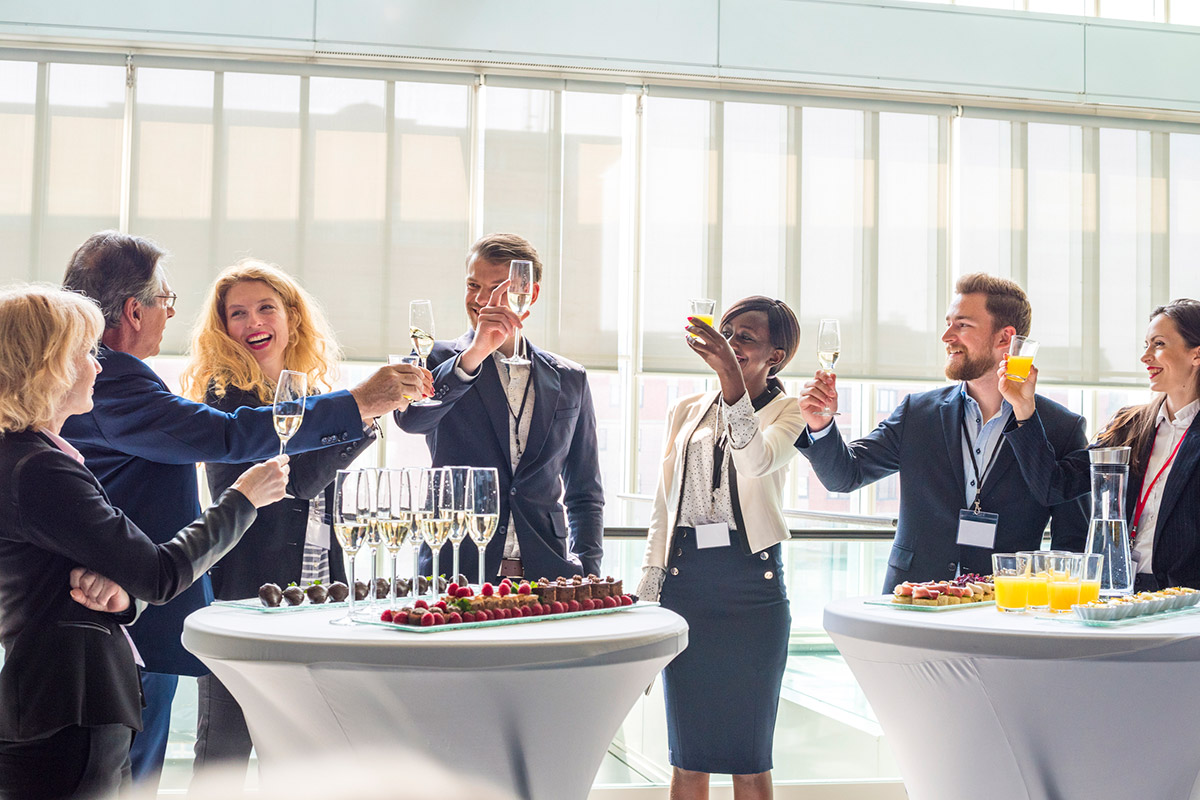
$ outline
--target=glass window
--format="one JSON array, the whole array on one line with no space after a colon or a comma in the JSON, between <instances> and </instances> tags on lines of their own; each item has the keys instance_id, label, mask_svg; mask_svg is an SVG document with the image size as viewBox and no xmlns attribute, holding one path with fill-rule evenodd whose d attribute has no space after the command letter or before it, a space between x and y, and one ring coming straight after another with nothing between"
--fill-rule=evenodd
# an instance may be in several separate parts
<instances>
[{"instance_id":1,"label":"glass window","mask_svg":"<svg viewBox=\"0 0 1200 800\"><path fill-rule=\"evenodd\" d=\"M32 254L31 221L33 196L35 111L38 65L32 62L0 61L0 151L6 155L0 162L0 246L5 254L0 270L0 283L29 279Z\"/></svg>"},{"instance_id":2,"label":"glass window","mask_svg":"<svg viewBox=\"0 0 1200 800\"><path fill-rule=\"evenodd\" d=\"M1093 0L1028 0L1028 10L1034 12L1085 16L1090 14L1090 8Z\"/></svg>"},{"instance_id":3,"label":"glass window","mask_svg":"<svg viewBox=\"0 0 1200 800\"><path fill-rule=\"evenodd\" d=\"M1172 133L1170 137L1169 230L1170 298L1187 297L1200 300L1200 227L1195 223L1200 217L1200 135Z\"/></svg>"},{"instance_id":4,"label":"glass window","mask_svg":"<svg viewBox=\"0 0 1200 800\"><path fill-rule=\"evenodd\" d=\"M1164 0L1099 0L1099 16L1107 18L1151 22L1165 22L1165 9ZM1178 3L1183 6L1187 3Z\"/></svg>"},{"instance_id":5,"label":"glass window","mask_svg":"<svg viewBox=\"0 0 1200 800\"><path fill-rule=\"evenodd\" d=\"M639 381L639 392L640 400L638 410L637 494L653 495L657 488L663 456L667 445L663 438L669 409L678 400L707 390L706 379L701 377L679 376L643 376Z\"/></svg>"},{"instance_id":6,"label":"glass window","mask_svg":"<svg viewBox=\"0 0 1200 800\"><path fill-rule=\"evenodd\" d=\"M955 121L957 128L957 165L954 188L957 199L957 223L954 240L954 276L981 271L1006 277L1011 275L1013 216L1011 123L997 120L962 118Z\"/></svg>"}]
</instances>

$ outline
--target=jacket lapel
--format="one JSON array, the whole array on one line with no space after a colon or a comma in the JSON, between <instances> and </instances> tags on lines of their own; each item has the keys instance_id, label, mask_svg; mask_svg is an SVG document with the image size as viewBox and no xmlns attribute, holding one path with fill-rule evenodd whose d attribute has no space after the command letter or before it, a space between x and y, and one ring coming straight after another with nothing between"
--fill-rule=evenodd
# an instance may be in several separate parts
<instances>
[{"instance_id":1,"label":"jacket lapel","mask_svg":"<svg viewBox=\"0 0 1200 800\"><path fill-rule=\"evenodd\" d=\"M529 358L532 363L530 367L532 380L533 406L527 443L517 469L518 473L527 465L534 463L548 439L552 425L559 395L561 391L561 378L555 364L547 354L529 343L527 349Z\"/></svg>"},{"instance_id":2,"label":"jacket lapel","mask_svg":"<svg viewBox=\"0 0 1200 800\"><path fill-rule=\"evenodd\" d=\"M511 477L511 456L508 411L505 393L499 377L494 359L490 355L480 364L480 373L477 379L478 396L485 409L494 434L504 455L503 467ZM468 347L473 339L474 330L470 330L455 342L455 350L459 354Z\"/></svg>"},{"instance_id":3,"label":"jacket lapel","mask_svg":"<svg viewBox=\"0 0 1200 800\"><path fill-rule=\"evenodd\" d=\"M952 387L952 392L941 405L940 413L947 454L951 471L956 476L959 490L957 497L961 498L965 496L966 487L962 451L962 401L958 387Z\"/></svg>"},{"instance_id":4,"label":"jacket lapel","mask_svg":"<svg viewBox=\"0 0 1200 800\"><path fill-rule=\"evenodd\" d=\"M1166 480L1155 526L1156 530L1161 530L1161 522L1168 518L1196 467L1196 461L1200 453L1200 416L1199 413L1186 432L1185 437L1176 454Z\"/></svg>"}]
</instances>

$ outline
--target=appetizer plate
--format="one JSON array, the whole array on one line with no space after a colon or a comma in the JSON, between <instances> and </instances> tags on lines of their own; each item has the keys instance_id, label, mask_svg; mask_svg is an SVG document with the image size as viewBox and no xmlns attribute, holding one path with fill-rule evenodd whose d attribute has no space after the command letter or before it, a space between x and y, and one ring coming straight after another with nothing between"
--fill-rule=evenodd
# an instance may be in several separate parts
<instances>
[{"instance_id":1,"label":"appetizer plate","mask_svg":"<svg viewBox=\"0 0 1200 800\"><path fill-rule=\"evenodd\" d=\"M283 604L276 607L267 607L257 598L230 601L226 600L214 600L212 605L266 613L293 612L344 608L348 606L347 601L335 602L328 602L320 604L312 604L307 597L301 604L294 606ZM357 601L364 604L368 601Z\"/></svg>"},{"instance_id":2,"label":"appetizer plate","mask_svg":"<svg viewBox=\"0 0 1200 800\"><path fill-rule=\"evenodd\" d=\"M1200 612L1200 606L1192 606L1183 609L1171 610L1113 620L1097 619L1084 620L1074 613L1063 613L1045 616L1045 618L1061 622L1074 623L1091 627L1120 627L1161 620L1168 618Z\"/></svg>"},{"instance_id":3,"label":"appetizer plate","mask_svg":"<svg viewBox=\"0 0 1200 800\"><path fill-rule=\"evenodd\" d=\"M375 626L414 633L433 633L450 630L458 630L493 627L557 620L616 613L644 607L658 606L659 602L639 601L632 605L565 613L475 622L469 622L422 627L403 624L384 622L377 617L373 619L355 618L356 623Z\"/></svg>"},{"instance_id":4,"label":"appetizer plate","mask_svg":"<svg viewBox=\"0 0 1200 800\"><path fill-rule=\"evenodd\" d=\"M996 605L994 600L939 606L900 604L892 602L890 594L885 596L867 598L863 600L864 604L883 606L904 611L939 613L992 606Z\"/></svg>"}]
</instances>

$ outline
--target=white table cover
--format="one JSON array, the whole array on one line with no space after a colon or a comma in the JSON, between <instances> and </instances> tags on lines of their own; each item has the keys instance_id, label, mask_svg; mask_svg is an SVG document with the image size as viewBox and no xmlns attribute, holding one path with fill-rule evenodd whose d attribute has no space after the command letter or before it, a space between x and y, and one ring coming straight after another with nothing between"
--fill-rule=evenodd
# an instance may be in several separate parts
<instances>
[{"instance_id":1,"label":"white table cover","mask_svg":"<svg viewBox=\"0 0 1200 800\"><path fill-rule=\"evenodd\" d=\"M653 606L586 618L420 634L369 626L342 627L328 623L345 609L266 614L213 606L193 613L186 619L182 642L226 685L242 707L264 771L274 762L345 746L360 748L392 743L427 754L455 770L486 777L522 798L586 798L610 741L640 693L687 643L687 623L671 611Z\"/></svg>"},{"instance_id":2,"label":"white table cover","mask_svg":"<svg viewBox=\"0 0 1200 800\"><path fill-rule=\"evenodd\" d=\"M925 614L864 604L861 598L835 601L824 608L824 625L870 701L899 765L910 799L919 800L956 796L1002 798L1006 800L1126 799L1185 800L1191 796L1200 770L1200 614L1171 616L1130 626L1098 629L1027 614L1004 614L990 607Z\"/></svg>"}]
</instances>

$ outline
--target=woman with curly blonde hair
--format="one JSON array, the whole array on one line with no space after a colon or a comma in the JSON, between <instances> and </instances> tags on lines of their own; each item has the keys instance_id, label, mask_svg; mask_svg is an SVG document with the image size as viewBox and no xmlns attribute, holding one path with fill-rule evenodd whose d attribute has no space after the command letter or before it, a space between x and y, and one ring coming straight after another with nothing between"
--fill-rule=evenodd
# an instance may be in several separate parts
<instances>
[{"instance_id":1,"label":"woman with curly blonde hair","mask_svg":"<svg viewBox=\"0 0 1200 800\"><path fill-rule=\"evenodd\" d=\"M279 374L285 369L306 373L310 390L330 390L335 379L340 351L318 302L281 268L256 260L244 260L220 273L209 293L193 331L190 360L182 376L184 395L228 412L271 404ZM254 598L262 584L346 580L341 549L331 534L325 511L329 504L328 491L338 469L343 469L376 437L370 429L362 440L292 456L288 497L261 510L246 537L210 573L216 599ZM208 763L247 763L252 745L240 707L216 678L210 675L199 678L199 719L194 768L201 771ZM251 465L208 463L205 468L211 493L216 496Z\"/></svg>"}]
</instances>

